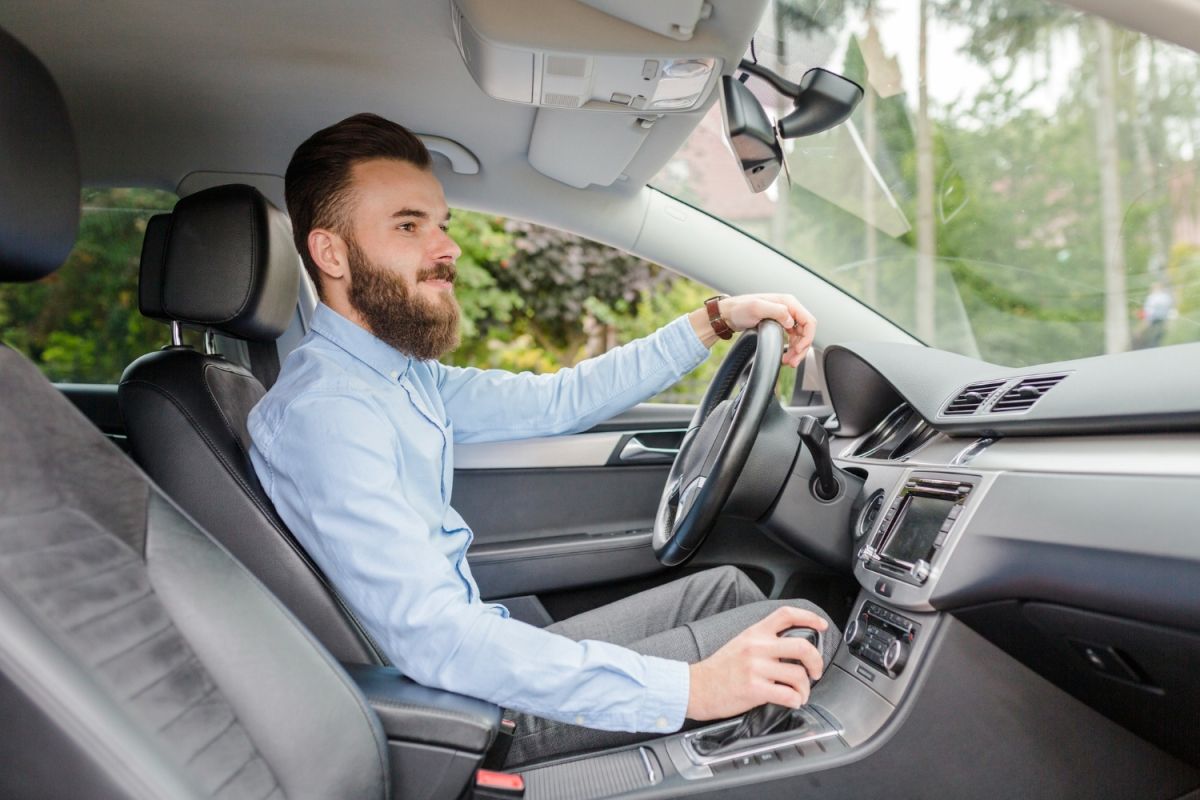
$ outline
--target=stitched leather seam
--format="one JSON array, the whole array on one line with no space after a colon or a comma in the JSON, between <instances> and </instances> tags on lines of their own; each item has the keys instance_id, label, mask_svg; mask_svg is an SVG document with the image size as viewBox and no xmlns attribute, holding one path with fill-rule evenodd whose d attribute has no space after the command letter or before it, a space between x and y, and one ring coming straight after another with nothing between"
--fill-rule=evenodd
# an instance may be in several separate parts
<instances>
[{"instance_id":1,"label":"stitched leather seam","mask_svg":"<svg viewBox=\"0 0 1200 800\"><path fill-rule=\"evenodd\" d=\"M208 380L208 373L210 369L216 369L235 376L255 380L252 375L241 370L206 361L203 365L203 383L207 394L236 446L243 456L249 459L249 454L244 447L241 440L216 397Z\"/></svg>"},{"instance_id":2,"label":"stitched leather seam","mask_svg":"<svg viewBox=\"0 0 1200 800\"><path fill-rule=\"evenodd\" d=\"M252 196L249 206L250 214L251 267L248 272L246 285L242 302L234 313L220 322L227 322L241 315L249 304L257 266L257 232L255 221L256 198ZM264 209L267 213L267 225L270 226L269 209Z\"/></svg>"},{"instance_id":3,"label":"stitched leather seam","mask_svg":"<svg viewBox=\"0 0 1200 800\"><path fill-rule=\"evenodd\" d=\"M368 693L367 697L371 702L385 707L416 712L418 716L438 718L451 718L471 725L481 729L490 730L490 725L467 713L448 709L437 709L426 706L390 700L386 698L373 695Z\"/></svg>"}]
</instances>

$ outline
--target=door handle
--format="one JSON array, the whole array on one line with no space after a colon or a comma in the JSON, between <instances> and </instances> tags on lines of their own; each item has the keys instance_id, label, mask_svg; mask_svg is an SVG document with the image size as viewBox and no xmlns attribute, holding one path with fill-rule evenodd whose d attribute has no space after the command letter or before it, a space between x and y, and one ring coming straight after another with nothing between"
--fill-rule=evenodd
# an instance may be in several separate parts
<instances>
[{"instance_id":1,"label":"door handle","mask_svg":"<svg viewBox=\"0 0 1200 800\"><path fill-rule=\"evenodd\" d=\"M643 463L653 462L658 463L667 463L673 461L679 451L678 448L650 447L646 445L635 436L630 438L626 443L619 454L620 462Z\"/></svg>"}]
</instances>

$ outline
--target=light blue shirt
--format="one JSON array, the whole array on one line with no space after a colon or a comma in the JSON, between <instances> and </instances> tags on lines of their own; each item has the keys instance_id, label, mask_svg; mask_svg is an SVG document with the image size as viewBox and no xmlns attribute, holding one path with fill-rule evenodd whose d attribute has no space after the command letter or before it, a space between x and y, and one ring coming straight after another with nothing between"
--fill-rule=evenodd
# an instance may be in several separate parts
<instances>
[{"instance_id":1,"label":"light blue shirt","mask_svg":"<svg viewBox=\"0 0 1200 800\"><path fill-rule=\"evenodd\" d=\"M512 619L502 605L481 602L466 556L474 534L451 505L454 443L492 441L579 432L667 388L709 355L684 316L654 334L550 375L461 368L409 358L323 304L318 306L309 334L287 358L275 385L250 413L251 458L260 480L285 523L329 578L394 665L413 680L547 718L601 729L664 732L679 729L685 717L690 676L685 663L636 654L625 648L598 641L577 642Z\"/></svg>"}]
</instances>

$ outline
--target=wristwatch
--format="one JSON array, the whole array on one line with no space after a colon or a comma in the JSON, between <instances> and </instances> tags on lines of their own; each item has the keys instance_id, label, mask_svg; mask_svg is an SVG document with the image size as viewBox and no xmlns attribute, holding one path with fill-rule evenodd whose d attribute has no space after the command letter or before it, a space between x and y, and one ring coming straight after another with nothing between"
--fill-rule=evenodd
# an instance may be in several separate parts
<instances>
[{"instance_id":1,"label":"wristwatch","mask_svg":"<svg viewBox=\"0 0 1200 800\"><path fill-rule=\"evenodd\" d=\"M722 317L719 307L719 301L727 298L727 295L716 295L705 300L704 304L709 317L709 321L715 334L721 339L728 340L732 338L734 331Z\"/></svg>"}]
</instances>

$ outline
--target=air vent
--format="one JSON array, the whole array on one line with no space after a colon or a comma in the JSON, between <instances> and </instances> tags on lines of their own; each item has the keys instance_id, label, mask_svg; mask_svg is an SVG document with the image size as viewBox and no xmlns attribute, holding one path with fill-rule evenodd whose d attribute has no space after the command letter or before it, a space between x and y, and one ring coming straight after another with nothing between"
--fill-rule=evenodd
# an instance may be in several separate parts
<instances>
[{"instance_id":1,"label":"air vent","mask_svg":"<svg viewBox=\"0 0 1200 800\"><path fill-rule=\"evenodd\" d=\"M1066 374L1055 374L1024 378L1000 397L990 410L996 413L1025 411L1031 408L1040 397L1065 378Z\"/></svg>"},{"instance_id":2,"label":"air vent","mask_svg":"<svg viewBox=\"0 0 1200 800\"><path fill-rule=\"evenodd\" d=\"M985 401L1000 387L1004 384L1005 380L994 380L970 384L948 403L942 414L948 416L970 415L976 412Z\"/></svg>"}]
</instances>

